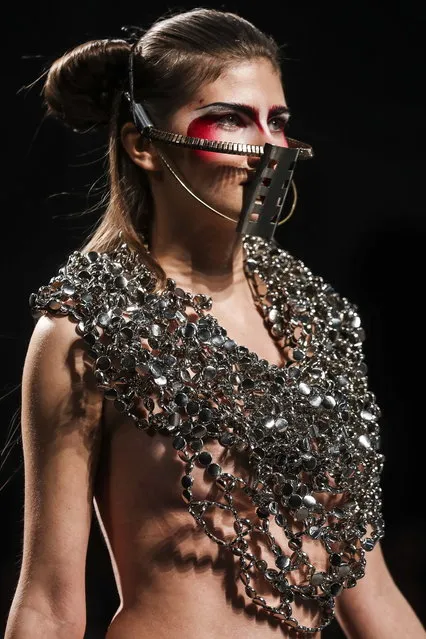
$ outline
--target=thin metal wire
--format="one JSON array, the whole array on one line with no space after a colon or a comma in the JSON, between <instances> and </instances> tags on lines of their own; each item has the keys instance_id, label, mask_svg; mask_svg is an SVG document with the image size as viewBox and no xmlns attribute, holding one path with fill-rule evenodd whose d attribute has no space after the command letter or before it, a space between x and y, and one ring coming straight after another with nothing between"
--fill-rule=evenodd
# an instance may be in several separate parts
<instances>
[{"instance_id":1,"label":"thin metal wire","mask_svg":"<svg viewBox=\"0 0 426 639\"><path fill-rule=\"evenodd\" d=\"M162 152L156 146L156 149L161 159L170 172L184 189L199 202L205 206L213 212L226 219L235 223L239 222L238 221L222 213L207 203L195 194L184 182L178 175L171 166ZM288 221L293 214L296 206L298 197L297 194L297 190L294 182L292 179L291 183L293 190L293 194L294 196L292 206L287 216L281 221L276 225L279 226L283 224Z\"/></svg>"},{"instance_id":2,"label":"thin metal wire","mask_svg":"<svg viewBox=\"0 0 426 639\"><path fill-rule=\"evenodd\" d=\"M158 154L164 163L171 173L184 189L199 202L215 213L224 218L235 223L238 221L220 212L205 202L189 189L189 188L178 175L173 169L161 151L157 148Z\"/></svg>"},{"instance_id":3,"label":"thin metal wire","mask_svg":"<svg viewBox=\"0 0 426 639\"><path fill-rule=\"evenodd\" d=\"M279 226L283 224L288 221L293 214L294 211L297 203L298 197L296 186L294 180L292 179L291 183L293 191L293 201L292 206L289 213L288 214L284 219L279 222L278 222L277 226Z\"/></svg>"}]
</instances>

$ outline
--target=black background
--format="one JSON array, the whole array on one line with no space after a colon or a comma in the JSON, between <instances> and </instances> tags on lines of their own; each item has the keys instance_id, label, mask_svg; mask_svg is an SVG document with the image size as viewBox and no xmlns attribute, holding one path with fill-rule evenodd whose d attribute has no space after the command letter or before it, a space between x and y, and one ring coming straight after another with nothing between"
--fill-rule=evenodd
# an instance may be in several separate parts
<instances>
[{"instance_id":1,"label":"black background","mask_svg":"<svg viewBox=\"0 0 426 639\"><path fill-rule=\"evenodd\" d=\"M424 624L426 620L425 592L424 479L424 343L423 301L425 288L424 132L426 115L423 101L425 5L408 1L395 4L363 2L331 3L269 2L256 3L233 2L203 5L238 12L287 46L284 79L287 100L293 113L290 135L313 144L316 160L298 165L295 178L299 193L299 204L292 220L281 228L277 237L281 244L358 305L367 335L365 347L371 387L382 409L382 447L386 460L382 483L387 531L382 543L387 563L397 584ZM168 4L157 0L154 8L133 1L111 5L93 0L82 3L17 3L9 5L3 33L2 78L2 156L1 349L1 446L5 443L13 413L19 406L19 386L25 354L33 324L28 308L28 295L50 279L66 256L81 242L100 212L82 213L97 203L103 184L105 137L75 135L53 120L44 120L40 93L42 81L34 82L52 62L66 50L89 39L120 36L121 24L148 25L164 11L198 7L193 3ZM3 539L1 547L0 631L3 630L19 572L22 537L23 481L21 470L0 494ZM94 523L89 546L87 569L87 639L101 638L118 602L106 548ZM20 463L19 446L14 447L1 476L2 484ZM343 637L336 623L324 632L325 639Z\"/></svg>"}]
</instances>

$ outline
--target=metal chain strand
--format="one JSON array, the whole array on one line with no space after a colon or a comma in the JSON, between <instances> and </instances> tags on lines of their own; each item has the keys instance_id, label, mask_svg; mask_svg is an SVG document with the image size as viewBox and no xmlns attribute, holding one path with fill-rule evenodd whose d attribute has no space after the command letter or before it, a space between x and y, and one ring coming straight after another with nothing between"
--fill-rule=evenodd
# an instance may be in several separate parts
<instances>
[{"instance_id":1,"label":"metal chain strand","mask_svg":"<svg viewBox=\"0 0 426 639\"><path fill-rule=\"evenodd\" d=\"M29 297L34 319L45 313L69 316L76 324L76 331L86 341L98 385L118 411L133 418L137 427L166 433L183 464L182 495L189 512L210 539L229 550L239 562L241 580L248 598L295 630L312 634L325 628L334 617L335 598L346 588L352 588L365 573L365 555L384 534L380 479L385 457L379 452L379 410L373 394L369 391L362 347L364 334L356 307L275 243L244 235L245 272L266 325L285 353L287 362L281 367L269 363L230 338L211 313L211 299L204 295L190 295L168 278L166 289L158 292L154 275L125 243L112 253L73 252L56 276ZM224 471L208 450L209 441L246 455L250 471L245 478ZM223 500L194 499L194 470L199 467L222 490ZM230 541L220 538L210 527L205 514L217 508L233 516L235 535ZM315 602L319 617L315 626L305 626L294 617L295 601ZM251 534L261 535L275 558L273 566L250 551ZM271 604L252 587L254 578L263 578L279 598L279 605ZM313 544L323 549L328 566L319 569L304 550ZM243 516L233 502L236 495L243 494L253 503L252 517ZM189 319L188 307L197 313L198 320ZM283 541L269 528L274 523ZM142 400L146 413L137 411Z\"/></svg>"}]
</instances>

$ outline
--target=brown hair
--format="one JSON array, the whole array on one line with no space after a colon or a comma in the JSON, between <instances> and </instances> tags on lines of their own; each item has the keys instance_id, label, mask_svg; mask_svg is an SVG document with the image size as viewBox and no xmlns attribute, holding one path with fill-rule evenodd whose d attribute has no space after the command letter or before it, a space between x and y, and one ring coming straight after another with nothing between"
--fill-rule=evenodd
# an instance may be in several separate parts
<instances>
[{"instance_id":1,"label":"brown hair","mask_svg":"<svg viewBox=\"0 0 426 639\"><path fill-rule=\"evenodd\" d=\"M165 281L165 275L159 264L147 253L143 243L143 236L147 236L153 213L153 206L147 174L134 164L120 143L120 130L123 123L132 119L123 97L127 81L130 44L125 40L96 40L78 46L54 62L48 74L44 89L44 96L49 114L59 117L76 130L83 131L107 125L109 129L109 197L106 209L89 240L81 247L82 251L112 251L123 241L138 251L143 261L157 274L161 287ZM182 106L203 83L215 81L229 64L237 60L246 60L261 57L269 59L280 75L279 48L272 38L238 15L211 9L198 8L157 20L140 38L135 46L134 71L135 98L143 102L156 125L163 128L172 112Z\"/></svg>"}]
</instances>

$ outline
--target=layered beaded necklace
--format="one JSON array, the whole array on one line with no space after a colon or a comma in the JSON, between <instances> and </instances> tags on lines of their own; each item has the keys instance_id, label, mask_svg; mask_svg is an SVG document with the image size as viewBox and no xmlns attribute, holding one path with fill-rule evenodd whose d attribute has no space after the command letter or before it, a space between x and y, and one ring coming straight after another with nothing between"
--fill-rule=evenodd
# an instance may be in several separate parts
<instances>
[{"instance_id":1,"label":"layered beaded necklace","mask_svg":"<svg viewBox=\"0 0 426 639\"><path fill-rule=\"evenodd\" d=\"M283 367L272 364L228 337L227 332L210 312L211 298L186 292L168 277L164 291L156 291L156 277L125 243L111 253L73 252L58 274L29 298L34 318L46 313L71 316L78 334L87 342L97 383L117 410L133 419L137 428L167 435L183 465L181 491L189 512L209 538L235 555L247 597L292 628L314 634L328 625L334 617L335 598L346 588L352 588L365 573L366 554L384 534L380 480L384 457L379 451L379 409L368 387L362 345L364 337L356 307L281 247L258 237L243 236L245 273L271 336L279 342L287 359ZM209 442L217 442L226 450L247 456L247 477L225 471L209 450ZM195 468L204 469L204 477L221 489L221 499L194 498ZM233 538L220 537L206 517L218 508L233 517ZM316 622L308 626L296 620L294 608L305 601L317 606ZM253 534L260 537L273 558L273 564L256 555L251 544ZM322 548L326 560L319 568L306 552L306 546ZM256 579L264 580L277 601L269 601L254 588ZM253 506L251 516L238 510L238 495L243 495ZM187 307L194 309L198 319L188 318Z\"/></svg>"}]
</instances>

